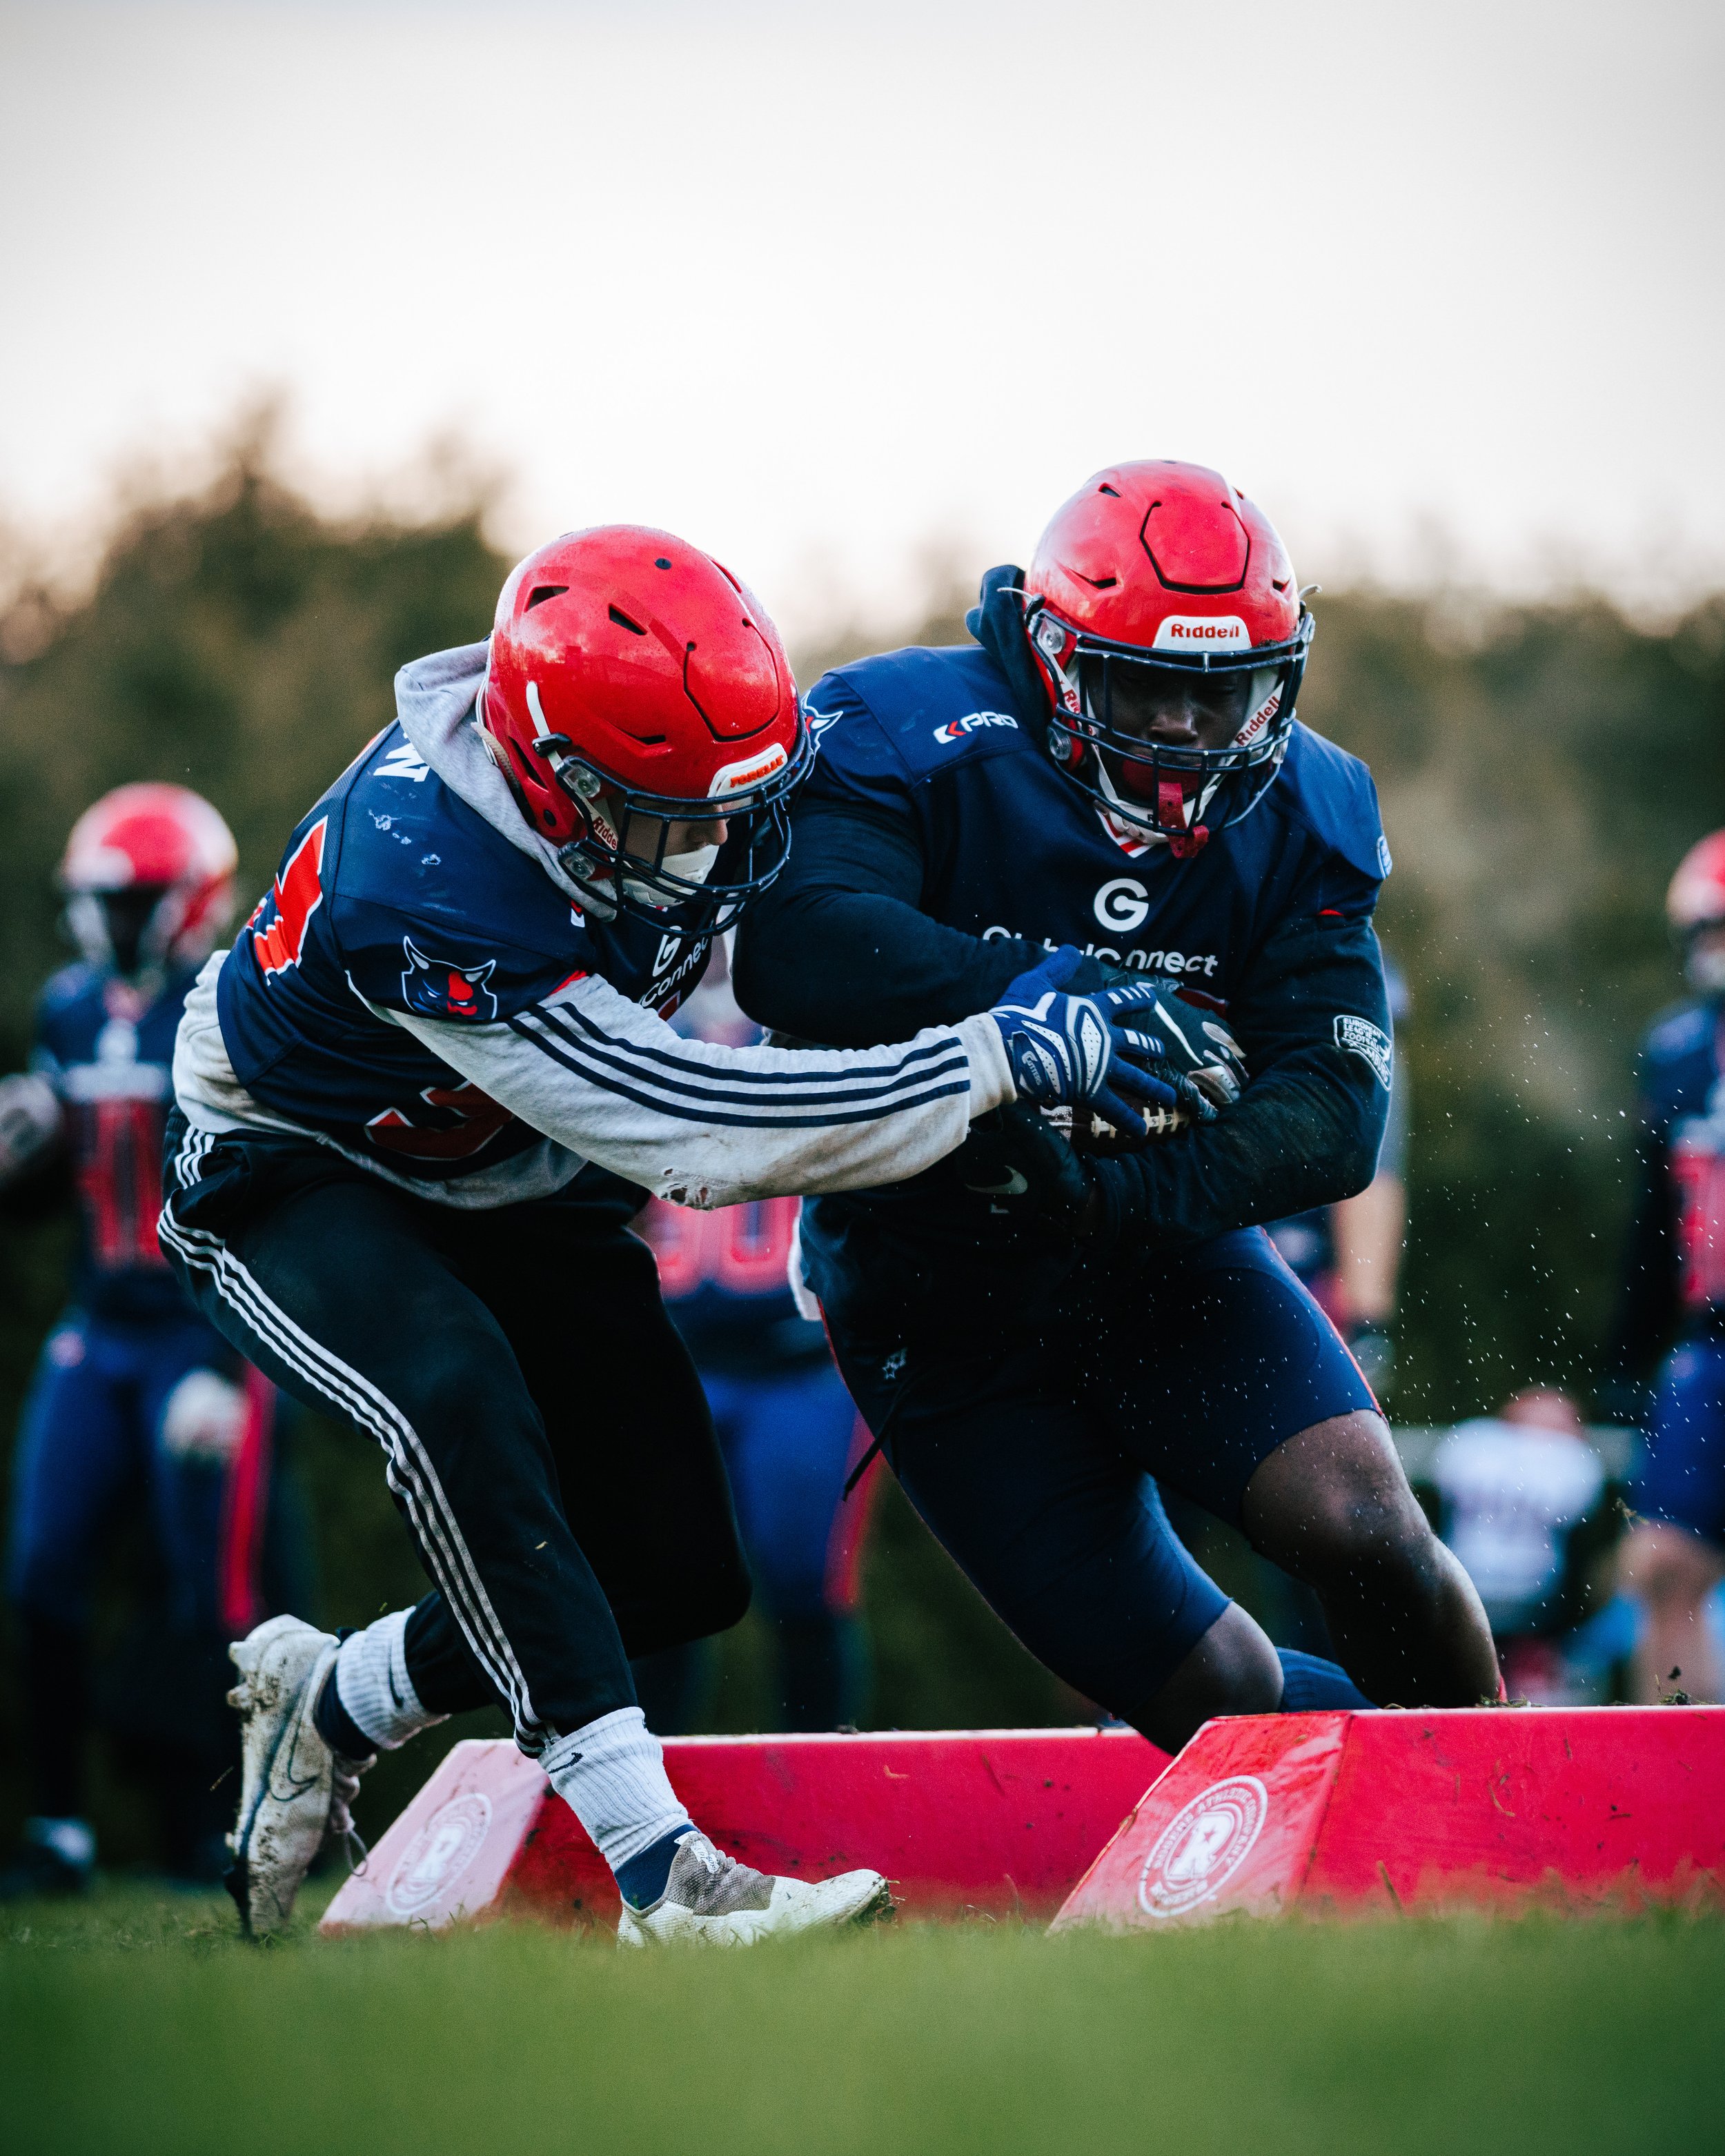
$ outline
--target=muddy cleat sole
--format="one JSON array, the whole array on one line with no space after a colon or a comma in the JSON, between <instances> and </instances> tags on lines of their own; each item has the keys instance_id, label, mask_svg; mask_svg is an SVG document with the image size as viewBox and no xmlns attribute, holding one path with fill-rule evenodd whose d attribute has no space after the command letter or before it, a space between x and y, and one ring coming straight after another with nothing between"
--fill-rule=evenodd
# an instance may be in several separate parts
<instances>
[{"instance_id":1,"label":"muddy cleat sole","mask_svg":"<svg viewBox=\"0 0 1725 2156\"><path fill-rule=\"evenodd\" d=\"M634 1948L680 1942L718 1946L747 1946L766 1939L864 1922L891 1912L891 1897L887 1879L873 1871L856 1870L824 1881L807 1881L755 1871L716 1849L705 1835L691 1831L678 1843L664 1894L649 1907L638 1911L625 1901L619 1927L619 1943Z\"/></svg>"},{"instance_id":2,"label":"muddy cleat sole","mask_svg":"<svg viewBox=\"0 0 1725 2156\"><path fill-rule=\"evenodd\" d=\"M336 1639L297 1619L284 1615L267 1621L228 1650L240 1679L228 1697L242 1715L243 1779L237 1825L228 1840L234 1859L224 1878L247 1935L258 1937L281 1928L290 1917L298 1891L328 1831L340 1761L313 1724L313 1709L337 1652Z\"/></svg>"}]
</instances>

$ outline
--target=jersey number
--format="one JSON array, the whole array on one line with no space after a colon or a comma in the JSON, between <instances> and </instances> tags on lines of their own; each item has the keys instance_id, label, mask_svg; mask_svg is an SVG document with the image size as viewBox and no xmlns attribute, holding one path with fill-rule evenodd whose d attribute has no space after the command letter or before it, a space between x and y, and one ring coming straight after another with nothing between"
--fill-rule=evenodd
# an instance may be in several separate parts
<instances>
[{"instance_id":1,"label":"jersey number","mask_svg":"<svg viewBox=\"0 0 1725 2156\"><path fill-rule=\"evenodd\" d=\"M308 831L275 878L272 891L252 916L254 954L262 973L266 977L300 965L309 920L323 901L321 873L328 819L323 818ZM254 926L273 901L275 916L265 928Z\"/></svg>"},{"instance_id":2,"label":"jersey number","mask_svg":"<svg viewBox=\"0 0 1725 2156\"><path fill-rule=\"evenodd\" d=\"M116 1097L83 1104L79 1111L77 1173L94 1260L105 1271L167 1264L156 1235L161 1201L160 1164L164 1116L157 1103Z\"/></svg>"},{"instance_id":3,"label":"jersey number","mask_svg":"<svg viewBox=\"0 0 1725 2156\"><path fill-rule=\"evenodd\" d=\"M1714 1143L1680 1137L1671 1152L1671 1170L1679 1194L1679 1241L1682 1263L1682 1291L1685 1304L1692 1306L1725 1302L1725 1159Z\"/></svg>"},{"instance_id":4,"label":"jersey number","mask_svg":"<svg viewBox=\"0 0 1725 2156\"><path fill-rule=\"evenodd\" d=\"M397 1108L388 1109L369 1119L366 1127L373 1143L383 1150L415 1160L441 1162L464 1159L477 1152L511 1120L511 1113L469 1081L450 1087L434 1086L422 1090L418 1098L433 1115L418 1122Z\"/></svg>"},{"instance_id":5,"label":"jersey number","mask_svg":"<svg viewBox=\"0 0 1725 2156\"><path fill-rule=\"evenodd\" d=\"M677 1301L709 1283L732 1295L754 1296L785 1292L791 1241L801 1200L784 1195L706 1213L653 1202L644 1227L658 1262L662 1293L667 1301Z\"/></svg>"}]
</instances>

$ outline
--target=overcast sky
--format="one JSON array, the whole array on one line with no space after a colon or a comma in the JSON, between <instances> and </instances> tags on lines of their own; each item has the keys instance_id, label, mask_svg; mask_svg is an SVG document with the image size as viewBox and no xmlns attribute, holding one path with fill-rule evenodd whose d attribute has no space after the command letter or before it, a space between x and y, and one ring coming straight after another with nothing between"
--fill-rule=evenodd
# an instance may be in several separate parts
<instances>
[{"instance_id":1,"label":"overcast sky","mask_svg":"<svg viewBox=\"0 0 1725 2156\"><path fill-rule=\"evenodd\" d=\"M497 536L523 547L566 526L619 517L666 524L729 559L794 632L851 598L864 613L902 602L921 547L950 542L968 564L1026 555L1045 516L1098 465L1168 454L1218 465L1284 525L1302 576L1413 569L1435 519L1474 567L1523 580L1562 554L1657 590L1725 573L1722 262L1725 8L1493 0L1488 5L1024 4L90 4L0 5L0 511L63 529L89 516L121 457L194 445L259 388L289 392L297 469L341 499L452 428L511 476Z\"/></svg>"}]
</instances>

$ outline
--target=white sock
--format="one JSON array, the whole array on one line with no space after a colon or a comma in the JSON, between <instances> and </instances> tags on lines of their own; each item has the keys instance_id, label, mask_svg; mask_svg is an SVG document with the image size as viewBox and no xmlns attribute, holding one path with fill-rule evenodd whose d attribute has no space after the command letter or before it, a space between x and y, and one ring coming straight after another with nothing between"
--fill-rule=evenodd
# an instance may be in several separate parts
<instances>
[{"instance_id":1,"label":"white sock","mask_svg":"<svg viewBox=\"0 0 1725 2156\"><path fill-rule=\"evenodd\" d=\"M541 1754L539 1763L553 1786L571 1808L614 1871L690 1819L686 1807L678 1799L665 1774L660 1744L647 1727L639 1707L614 1712L556 1741Z\"/></svg>"},{"instance_id":2,"label":"white sock","mask_svg":"<svg viewBox=\"0 0 1725 2156\"><path fill-rule=\"evenodd\" d=\"M338 1698L350 1717L376 1748L396 1749L419 1731L448 1717L425 1711L408 1676L405 1658L405 1631L411 1611L403 1610L389 1614L343 1640L338 1651L335 1672Z\"/></svg>"}]
</instances>

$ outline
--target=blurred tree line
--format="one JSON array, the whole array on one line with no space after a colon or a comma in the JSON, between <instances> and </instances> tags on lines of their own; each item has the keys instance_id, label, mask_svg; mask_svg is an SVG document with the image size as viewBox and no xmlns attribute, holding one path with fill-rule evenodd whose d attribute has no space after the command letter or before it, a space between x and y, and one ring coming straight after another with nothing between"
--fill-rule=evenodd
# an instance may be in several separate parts
<instances>
[{"instance_id":1,"label":"blurred tree line","mask_svg":"<svg viewBox=\"0 0 1725 2156\"><path fill-rule=\"evenodd\" d=\"M1403 1040L1416 1089L1398 1411L1421 1421L1480 1410L1534 1378L1586 1388L1597 1357L1626 1195L1630 1066L1636 1034L1678 986L1660 913L1664 886L1681 850L1725 819L1725 597L1660 628L1635 624L1596 596L1537 606L1500 606L1445 593L1427 603L1359 589L1323 598L1301 716L1373 765L1396 861L1379 923L1411 980L1414 1014ZM115 528L87 594L70 602L25 583L0 608L0 785L10 841L0 855L0 1070L22 1063L38 986L62 958L53 870L74 816L100 791L130 778L177 779L214 799L237 833L245 902L266 886L290 824L393 711L391 675L408 658L485 634L506 563L485 539L480 501L421 523L379 513L342 521L321 515L272 473L265 449L249 439L202 491L134 502ZM868 1578L879 1723L922 1727L1069 1719L1073 1705L1005 1636L889 1491ZM297 1444L316 1527L322 1620L356 1623L420 1592L422 1582L367 1447L308 1419ZM8 1448L35 1352L59 1303L68 1236L56 1227L0 1227L0 1448ZM747 1625L726 1645L711 1726L757 1727L755 1650ZM397 1774L380 1768L367 1810L386 1820L429 1763L418 1747ZM965 596L936 600L915 641L960 640ZM803 660L801 680L880 640L860 631ZM103 1825L114 1855L126 1851L119 1796ZM0 1727L16 1711L9 1670L0 1675Z\"/></svg>"}]
</instances>

